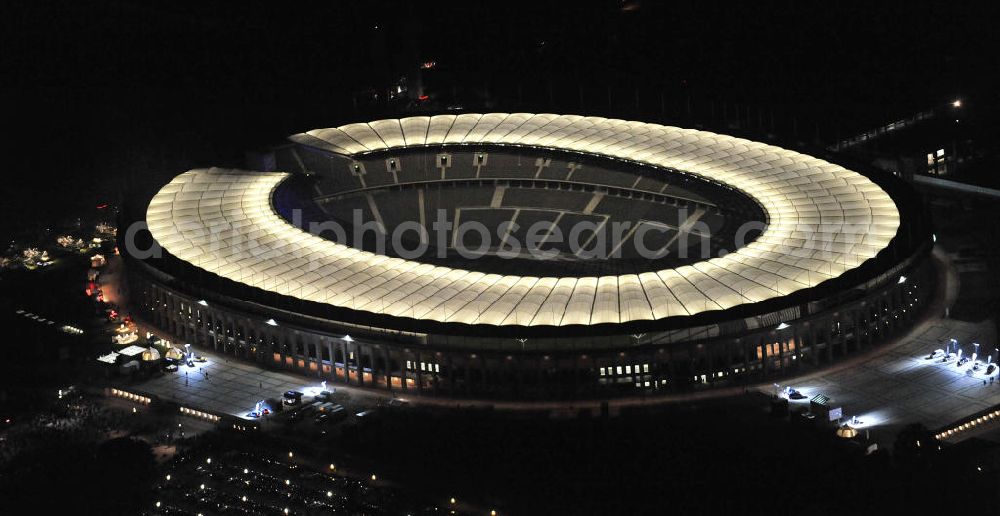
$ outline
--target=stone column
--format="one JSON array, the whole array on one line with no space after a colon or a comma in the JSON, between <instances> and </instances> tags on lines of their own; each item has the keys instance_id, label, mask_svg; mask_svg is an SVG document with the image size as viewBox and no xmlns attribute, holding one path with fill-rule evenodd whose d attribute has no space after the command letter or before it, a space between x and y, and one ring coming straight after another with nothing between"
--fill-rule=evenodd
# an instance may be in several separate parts
<instances>
[{"instance_id":1,"label":"stone column","mask_svg":"<svg viewBox=\"0 0 1000 516\"><path fill-rule=\"evenodd\" d=\"M441 375L438 370L440 366L441 357L439 353L435 353L434 355L435 363L435 371L433 372L434 386L434 394L439 395L440 393Z\"/></svg>"},{"instance_id":2,"label":"stone column","mask_svg":"<svg viewBox=\"0 0 1000 516\"><path fill-rule=\"evenodd\" d=\"M811 322L809 329L809 337L811 353L814 366L818 366L820 362L820 351L818 347L817 336L817 332L816 328L819 322L815 320Z\"/></svg>"},{"instance_id":3,"label":"stone column","mask_svg":"<svg viewBox=\"0 0 1000 516\"><path fill-rule=\"evenodd\" d=\"M514 390L516 396L522 396L524 391L523 376L523 363L520 356L514 356L510 361L513 375L515 379L515 386Z\"/></svg>"},{"instance_id":4,"label":"stone column","mask_svg":"<svg viewBox=\"0 0 1000 516\"><path fill-rule=\"evenodd\" d=\"M743 353L743 370L740 374L746 377L750 375L749 368L752 356L751 351L751 338L745 338L737 339L737 343Z\"/></svg>"},{"instance_id":5,"label":"stone column","mask_svg":"<svg viewBox=\"0 0 1000 516\"><path fill-rule=\"evenodd\" d=\"M581 375L582 375L581 366L581 362L583 358L579 356L574 354L572 357L572 362L573 385L572 387L574 396L578 396L580 393Z\"/></svg>"},{"instance_id":6,"label":"stone column","mask_svg":"<svg viewBox=\"0 0 1000 516\"><path fill-rule=\"evenodd\" d=\"M833 358L833 343L830 337L830 325L832 324L831 319L825 319L823 325L820 329L823 333L824 339L826 343L826 348L827 362L832 364Z\"/></svg>"},{"instance_id":7,"label":"stone column","mask_svg":"<svg viewBox=\"0 0 1000 516\"><path fill-rule=\"evenodd\" d=\"M776 332L777 339L775 343L778 353L778 358L779 368L784 372L785 364L785 354L787 343L787 338L783 330Z\"/></svg>"},{"instance_id":8,"label":"stone column","mask_svg":"<svg viewBox=\"0 0 1000 516\"><path fill-rule=\"evenodd\" d=\"M414 366L413 370L416 374L417 378L417 393L423 394L424 390L424 382L423 377L420 376L420 353L418 350L415 355L417 357L415 361L417 366Z\"/></svg>"},{"instance_id":9,"label":"stone column","mask_svg":"<svg viewBox=\"0 0 1000 516\"><path fill-rule=\"evenodd\" d=\"M389 347L384 345L383 347L384 355L384 374L386 382L386 388L389 392L393 392L393 388L391 384L392 378L392 365L391 356L390 352Z\"/></svg>"},{"instance_id":10,"label":"stone column","mask_svg":"<svg viewBox=\"0 0 1000 516\"><path fill-rule=\"evenodd\" d=\"M482 354L477 354L480 371L482 392L484 393L488 391L488 386L487 369L486 365L485 358Z\"/></svg>"},{"instance_id":11,"label":"stone column","mask_svg":"<svg viewBox=\"0 0 1000 516\"><path fill-rule=\"evenodd\" d=\"M874 335L874 330L877 325L878 317L877 312L873 317L871 314L871 308L868 309L869 314L868 321L866 325L866 332L865 339L866 347L870 347L873 343Z\"/></svg>"},{"instance_id":12,"label":"stone column","mask_svg":"<svg viewBox=\"0 0 1000 516\"><path fill-rule=\"evenodd\" d=\"M471 370L472 356L468 355L464 357L464 390L466 395L471 395L472 391L471 380Z\"/></svg>"},{"instance_id":13,"label":"stone column","mask_svg":"<svg viewBox=\"0 0 1000 516\"><path fill-rule=\"evenodd\" d=\"M708 343L701 345L701 354L705 357L706 371L707 376L710 380L713 379L716 372L715 369L715 362L714 355L712 352L712 348Z\"/></svg>"},{"instance_id":14,"label":"stone column","mask_svg":"<svg viewBox=\"0 0 1000 516\"><path fill-rule=\"evenodd\" d=\"M839 328L839 338L841 350L844 356L848 355L848 348L846 334L847 334L845 321L845 317L842 315L838 318Z\"/></svg>"},{"instance_id":15,"label":"stone column","mask_svg":"<svg viewBox=\"0 0 1000 516\"><path fill-rule=\"evenodd\" d=\"M358 376L358 386L364 386L364 375L362 348L360 344L356 342L354 345L355 351L355 359Z\"/></svg>"},{"instance_id":16,"label":"stone column","mask_svg":"<svg viewBox=\"0 0 1000 516\"><path fill-rule=\"evenodd\" d=\"M325 345L329 357L330 365L330 370L329 374L327 378L331 380L336 381L336 365L334 348L332 343L326 340Z\"/></svg>"},{"instance_id":17,"label":"stone column","mask_svg":"<svg viewBox=\"0 0 1000 516\"><path fill-rule=\"evenodd\" d=\"M762 373L765 378L770 376L769 374L771 367L771 358L768 352L768 342L765 341L765 337L769 339L770 335L762 334L757 337L758 347L761 351L761 357Z\"/></svg>"},{"instance_id":18,"label":"stone column","mask_svg":"<svg viewBox=\"0 0 1000 516\"><path fill-rule=\"evenodd\" d=\"M855 308L851 310L850 315L852 323L852 329L855 339L854 343L855 351L860 351L863 347L860 331L860 316L859 311Z\"/></svg>"},{"instance_id":19,"label":"stone column","mask_svg":"<svg viewBox=\"0 0 1000 516\"><path fill-rule=\"evenodd\" d=\"M342 356L344 373L343 382L346 386L350 384L349 373L349 359L348 350L346 342L342 339L340 339L340 348Z\"/></svg>"},{"instance_id":20,"label":"stone column","mask_svg":"<svg viewBox=\"0 0 1000 516\"><path fill-rule=\"evenodd\" d=\"M802 348L802 331L801 324L797 324L794 328L793 333L793 338L794 346L793 355L795 363L795 368L797 369L801 367L802 356L801 352Z\"/></svg>"},{"instance_id":21,"label":"stone column","mask_svg":"<svg viewBox=\"0 0 1000 516\"><path fill-rule=\"evenodd\" d=\"M456 390L455 381L455 375L453 363L453 359L451 353L446 354L446 361L447 367L449 393L454 396Z\"/></svg>"}]
</instances>

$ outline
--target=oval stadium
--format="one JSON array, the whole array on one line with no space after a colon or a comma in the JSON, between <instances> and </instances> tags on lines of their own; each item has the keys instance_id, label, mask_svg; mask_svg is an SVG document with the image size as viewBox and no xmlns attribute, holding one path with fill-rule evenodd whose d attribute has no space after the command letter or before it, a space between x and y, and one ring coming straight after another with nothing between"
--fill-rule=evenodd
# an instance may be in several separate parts
<instances>
[{"instance_id":1,"label":"oval stadium","mask_svg":"<svg viewBox=\"0 0 1000 516\"><path fill-rule=\"evenodd\" d=\"M211 168L186 171L124 211L120 228L143 228L124 235L130 289L141 318L180 340L245 360L338 383L421 395L462 398L543 400L621 397L745 385L821 367L876 345L914 322L933 289L934 274L928 259L932 237L915 196L895 177L736 137L656 124L572 115L491 113L410 117L353 124L292 135L286 144L267 150L257 171Z\"/></svg>"}]
</instances>

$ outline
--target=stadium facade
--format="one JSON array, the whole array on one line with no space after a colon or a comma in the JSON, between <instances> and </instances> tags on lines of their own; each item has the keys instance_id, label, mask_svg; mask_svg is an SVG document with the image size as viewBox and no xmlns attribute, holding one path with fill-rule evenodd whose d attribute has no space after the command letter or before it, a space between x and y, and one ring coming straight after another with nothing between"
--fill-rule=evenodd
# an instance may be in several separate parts
<instances>
[{"instance_id":1,"label":"stadium facade","mask_svg":"<svg viewBox=\"0 0 1000 516\"><path fill-rule=\"evenodd\" d=\"M363 123L293 135L289 144L274 149L269 170L198 169L186 172L123 213L122 230L140 221L149 229L119 236L135 243L126 254L132 299L144 319L187 342L265 365L346 384L430 395L506 399L562 399L612 397L751 383L827 364L876 344L910 325L933 291L934 274L928 259L933 240L918 201L904 184L891 176L860 172L808 155L731 136L645 123L569 115L493 113L417 117ZM458 231L462 222L480 222L490 234ZM531 238L548 252L542 258L526 251ZM442 232L430 227L442 214L447 222ZM475 247L475 257L459 251Z\"/></svg>"}]
</instances>

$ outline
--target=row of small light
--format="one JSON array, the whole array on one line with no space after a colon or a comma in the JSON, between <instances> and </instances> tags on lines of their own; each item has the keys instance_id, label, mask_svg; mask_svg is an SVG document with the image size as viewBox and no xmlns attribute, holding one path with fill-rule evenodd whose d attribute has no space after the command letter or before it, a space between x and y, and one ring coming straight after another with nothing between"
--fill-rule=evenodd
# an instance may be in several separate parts
<instances>
[{"instance_id":1,"label":"row of small light","mask_svg":"<svg viewBox=\"0 0 1000 516\"><path fill-rule=\"evenodd\" d=\"M132 393L118 389L112 388L110 393L114 396L124 398L141 404L148 405L151 403L151 398Z\"/></svg>"},{"instance_id":2,"label":"row of small light","mask_svg":"<svg viewBox=\"0 0 1000 516\"><path fill-rule=\"evenodd\" d=\"M978 425L990 422L1000 417L1000 410L996 410L988 414L984 415L965 423L959 425L951 429L945 430L934 436L940 440L951 437L962 432L970 430Z\"/></svg>"},{"instance_id":3,"label":"row of small light","mask_svg":"<svg viewBox=\"0 0 1000 516\"><path fill-rule=\"evenodd\" d=\"M211 414L194 409L192 409L185 407L180 407L179 411L183 414L204 419L210 421L215 422L219 422L221 419L221 417Z\"/></svg>"}]
</instances>

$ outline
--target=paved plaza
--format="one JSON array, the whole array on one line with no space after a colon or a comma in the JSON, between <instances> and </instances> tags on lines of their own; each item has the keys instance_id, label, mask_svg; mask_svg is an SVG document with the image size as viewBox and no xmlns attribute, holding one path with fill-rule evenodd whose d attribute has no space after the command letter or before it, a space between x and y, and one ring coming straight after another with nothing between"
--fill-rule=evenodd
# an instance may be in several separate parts
<instances>
[{"instance_id":1,"label":"paved plaza","mask_svg":"<svg viewBox=\"0 0 1000 516\"><path fill-rule=\"evenodd\" d=\"M1000 382L989 383L989 379L981 374L970 376L965 372L972 364L958 368L954 363L942 364L935 360L926 360L927 355L936 349L943 348L948 339L955 338L961 343L967 356L973 351L972 342L980 342L983 355L992 352L996 346L995 330L991 324L976 324L940 318L920 334L891 349L876 351L874 356L858 365L831 373L811 375L801 380L791 379L784 382L809 397L820 394L830 397L834 406L843 406L845 419L857 415L863 423L857 427L894 431L909 423L920 422L933 430L958 419L1000 403ZM809 404L806 400L795 403Z\"/></svg>"},{"instance_id":2,"label":"paved plaza","mask_svg":"<svg viewBox=\"0 0 1000 516\"><path fill-rule=\"evenodd\" d=\"M219 414L228 414L245 418L248 412L254 409L256 402L268 398L279 398L284 391L296 390L308 393L319 390L320 380L283 372L266 370L254 364L240 361L199 349L196 353L207 358L207 363L196 363L195 367L181 366L177 372L165 374L136 385L134 389L191 407ZM366 391L357 390L355 394L374 396ZM335 386L341 391L343 387L331 385L331 391Z\"/></svg>"}]
</instances>

